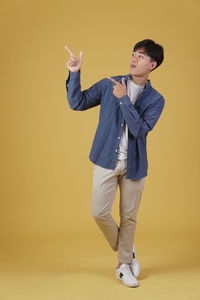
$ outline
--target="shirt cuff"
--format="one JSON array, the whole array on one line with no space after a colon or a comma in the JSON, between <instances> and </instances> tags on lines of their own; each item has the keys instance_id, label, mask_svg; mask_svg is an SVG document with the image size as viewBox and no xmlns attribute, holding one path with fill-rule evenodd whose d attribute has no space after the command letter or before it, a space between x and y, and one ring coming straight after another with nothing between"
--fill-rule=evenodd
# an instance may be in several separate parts
<instances>
[{"instance_id":1,"label":"shirt cuff","mask_svg":"<svg viewBox=\"0 0 200 300\"><path fill-rule=\"evenodd\" d=\"M138 113L131 101L128 95L126 95L118 99L118 102L121 108L121 109L126 111L127 109L130 110L135 117L138 117Z\"/></svg>"},{"instance_id":2,"label":"shirt cuff","mask_svg":"<svg viewBox=\"0 0 200 300\"><path fill-rule=\"evenodd\" d=\"M132 103L128 95L126 95L120 98L118 98L118 101L120 105L126 105L127 106L131 104L132 106Z\"/></svg>"},{"instance_id":3,"label":"shirt cuff","mask_svg":"<svg viewBox=\"0 0 200 300\"><path fill-rule=\"evenodd\" d=\"M66 88L69 82L69 80L80 80L80 70L77 72L75 72L69 71L69 73L68 77L66 81Z\"/></svg>"}]
</instances>

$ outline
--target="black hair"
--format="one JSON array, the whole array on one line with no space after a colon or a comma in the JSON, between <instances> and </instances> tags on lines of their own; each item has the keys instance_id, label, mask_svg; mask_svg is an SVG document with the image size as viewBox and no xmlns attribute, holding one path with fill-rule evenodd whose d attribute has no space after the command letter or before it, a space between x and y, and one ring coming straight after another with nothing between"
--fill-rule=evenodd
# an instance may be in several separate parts
<instances>
[{"instance_id":1,"label":"black hair","mask_svg":"<svg viewBox=\"0 0 200 300\"><path fill-rule=\"evenodd\" d=\"M160 66L163 61L164 57L164 50L162 46L158 44L156 44L153 40L149 39L145 39L135 44L133 51L135 51L139 49L143 48L145 52L152 60L157 62L157 64L155 68L152 70L154 70L159 66Z\"/></svg>"}]
</instances>

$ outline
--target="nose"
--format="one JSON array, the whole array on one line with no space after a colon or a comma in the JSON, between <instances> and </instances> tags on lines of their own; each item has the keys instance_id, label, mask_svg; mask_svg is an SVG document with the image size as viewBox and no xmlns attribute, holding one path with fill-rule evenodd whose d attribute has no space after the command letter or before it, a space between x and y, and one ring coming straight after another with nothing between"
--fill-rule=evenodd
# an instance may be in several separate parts
<instances>
[{"instance_id":1,"label":"nose","mask_svg":"<svg viewBox=\"0 0 200 300\"><path fill-rule=\"evenodd\" d=\"M134 62L132 63L137 62L137 60L136 56L132 56L132 57L131 61Z\"/></svg>"}]
</instances>

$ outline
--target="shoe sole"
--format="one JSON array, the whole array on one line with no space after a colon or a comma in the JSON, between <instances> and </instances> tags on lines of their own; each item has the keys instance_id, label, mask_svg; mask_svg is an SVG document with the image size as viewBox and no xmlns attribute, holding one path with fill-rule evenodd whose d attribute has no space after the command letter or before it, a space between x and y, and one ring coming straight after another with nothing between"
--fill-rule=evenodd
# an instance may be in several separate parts
<instances>
[{"instance_id":1,"label":"shoe sole","mask_svg":"<svg viewBox=\"0 0 200 300\"><path fill-rule=\"evenodd\" d=\"M139 286L139 283L137 284L132 285L126 284L125 283L123 280L116 275L116 279L122 282L125 286L129 287L134 288Z\"/></svg>"}]
</instances>

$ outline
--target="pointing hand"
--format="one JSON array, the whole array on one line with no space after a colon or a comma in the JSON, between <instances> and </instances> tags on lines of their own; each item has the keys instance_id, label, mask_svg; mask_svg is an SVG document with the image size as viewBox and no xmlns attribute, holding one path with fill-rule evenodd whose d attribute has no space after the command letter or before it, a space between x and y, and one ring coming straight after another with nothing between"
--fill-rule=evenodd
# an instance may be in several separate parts
<instances>
[{"instance_id":1,"label":"pointing hand","mask_svg":"<svg viewBox=\"0 0 200 300\"><path fill-rule=\"evenodd\" d=\"M113 87L113 94L118 98L120 98L126 95L127 93L125 81L123 76L122 80L122 84L121 84L112 78L110 77L107 78L116 84Z\"/></svg>"},{"instance_id":2,"label":"pointing hand","mask_svg":"<svg viewBox=\"0 0 200 300\"><path fill-rule=\"evenodd\" d=\"M74 72L78 72L80 70L82 63L83 53L81 50L80 55L78 59L66 45L65 48L68 52L69 52L70 56L69 60L67 61L66 65L70 71Z\"/></svg>"}]
</instances>

